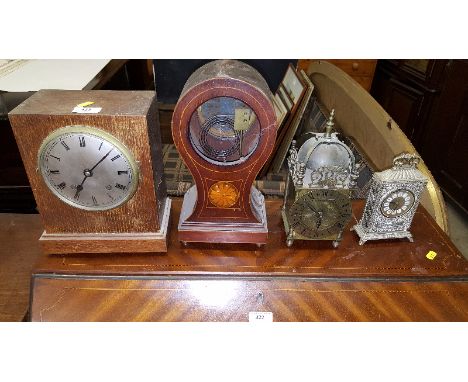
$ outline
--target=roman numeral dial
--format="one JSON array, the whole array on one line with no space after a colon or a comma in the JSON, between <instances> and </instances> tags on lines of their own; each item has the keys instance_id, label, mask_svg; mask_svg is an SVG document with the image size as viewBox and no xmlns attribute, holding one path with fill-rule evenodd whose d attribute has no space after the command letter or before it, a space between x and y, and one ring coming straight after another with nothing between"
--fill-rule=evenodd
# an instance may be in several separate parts
<instances>
[{"instance_id":1,"label":"roman numeral dial","mask_svg":"<svg viewBox=\"0 0 468 382\"><path fill-rule=\"evenodd\" d=\"M381 203L380 209L383 215L388 218L396 218L401 216L409 212L414 204L415 200L414 194L408 190L401 189L392 192L385 197Z\"/></svg>"},{"instance_id":2,"label":"roman numeral dial","mask_svg":"<svg viewBox=\"0 0 468 382\"><path fill-rule=\"evenodd\" d=\"M104 210L116 208L129 200L134 194L137 188L139 174L137 165L132 154L123 144L110 134L101 130L86 126L68 126L51 133L44 141L38 153L38 166L45 183L53 194L62 201L76 208L93 211Z\"/></svg>"},{"instance_id":3,"label":"roman numeral dial","mask_svg":"<svg viewBox=\"0 0 468 382\"><path fill-rule=\"evenodd\" d=\"M316 239L325 238L336 235L344 228L350 219L352 213L350 200L344 195L337 191L330 189L324 190L311 190L299 197L294 203L289 210L289 221L295 232L310 239Z\"/></svg>"}]
</instances>

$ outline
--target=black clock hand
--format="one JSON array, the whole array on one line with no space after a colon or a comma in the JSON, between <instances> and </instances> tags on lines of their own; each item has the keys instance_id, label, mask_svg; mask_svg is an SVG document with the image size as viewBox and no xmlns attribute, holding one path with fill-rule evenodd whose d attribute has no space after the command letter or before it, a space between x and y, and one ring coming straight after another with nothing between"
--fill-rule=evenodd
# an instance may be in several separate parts
<instances>
[{"instance_id":1,"label":"black clock hand","mask_svg":"<svg viewBox=\"0 0 468 382\"><path fill-rule=\"evenodd\" d=\"M314 214L318 215L320 213L311 205L312 204L306 203L307 207L309 207L314 213Z\"/></svg>"},{"instance_id":2,"label":"black clock hand","mask_svg":"<svg viewBox=\"0 0 468 382\"><path fill-rule=\"evenodd\" d=\"M89 171L92 172L101 162L107 158L107 157L113 149L113 147L109 152L96 163Z\"/></svg>"},{"instance_id":3,"label":"black clock hand","mask_svg":"<svg viewBox=\"0 0 468 382\"><path fill-rule=\"evenodd\" d=\"M74 199L78 199L79 194L83 189L83 185L86 180L88 177L86 174L83 180L80 185L77 186L77 190L74 196Z\"/></svg>"},{"instance_id":4,"label":"black clock hand","mask_svg":"<svg viewBox=\"0 0 468 382\"><path fill-rule=\"evenodd\" d=\"M323 213L322 212L318 212L318 215L319 217L316 224L316 228L319 229L322 224Z\"/></svg>"},{"instance_id":5,"label":"black clock hand","mask_svg":"<svg viewBox=\"0 0 468 382\"><path fill-rule=\"evenodd\" d=\"M110 149L108 153L101 158L91 169L85 169L84 172L84 177L80 185L77 186L77 190L74 197L76 200L79 196L79 194L83 189L83 185L87 178L93 175L92 171L104 160L105 160L110 153L113 149L113 148Z\"/></svg>"},{"instance_id":6,"label":"black clock hand","mask_svg":"<svg viewBox=\"0 0 468 382\"><path fill-rule=\"evenodd\" d=\"M309 203L305 203L307 204L307 208L308 206L317 217L318 215L318 218L316 224L316 228L319 229L322 224L323 214L323 212L319 211L318 211Z\"/></svg>"}]
</instances>

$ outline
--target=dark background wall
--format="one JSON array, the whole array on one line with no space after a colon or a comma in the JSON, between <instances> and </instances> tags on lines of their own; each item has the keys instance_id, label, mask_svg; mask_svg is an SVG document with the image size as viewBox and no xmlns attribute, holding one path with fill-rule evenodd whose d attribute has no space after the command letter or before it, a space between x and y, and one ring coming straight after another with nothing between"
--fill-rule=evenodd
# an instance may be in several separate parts
<instances>
[{"instance_id":1,"label":"dark background wall","mask_svg":"<svg viewBox=\"0 0 468 382\"><path fill-rule=\"evenodd\" d=\"M158 59L153 61L155 77L156 89L158 96L158 101L162 103L176 103L186 81L194 71L203 65L213 60L207 59ZM240 60L254 67L264 77L273 93L277 88L283 77L290 62L296 67L297 59L254 59L252 60Z\"/></svg>"}]
</instances>

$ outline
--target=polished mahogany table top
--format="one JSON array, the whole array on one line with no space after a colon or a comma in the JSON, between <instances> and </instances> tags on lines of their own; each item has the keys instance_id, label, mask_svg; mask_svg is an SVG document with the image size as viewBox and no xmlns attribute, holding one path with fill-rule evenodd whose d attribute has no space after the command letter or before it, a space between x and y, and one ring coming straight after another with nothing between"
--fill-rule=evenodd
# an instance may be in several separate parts
<instances>
[{"instance_id":1,"label":"polished mahogany table top","mask_svg":"<svg viewBox=\"0 0 468 382\"><path fill-rule=\"evenodd\" d=\"M411 231L414 237L414 243L405 240L371 241L360 247L357 235L349 230L361 215L364 204L362 200L353 202L353 218L346 230L340 246L334 249L331 242L295 241L292 247L288 248L280 214L281 200L267 201L269 240L265 246L229 244L206 244L192 243L185 246L177 240L177 226L181 203L179 198L173 202L168 253L149 254L69 255L41 255L33 273L30 319L34 321L248 321L249 312L271 312L275 321L466 321L468 317L468 262L422 207L416 213ZM432 261L426 257L430 249L438 254Z\"/></svg>"},{"instance_id":2,"label":"polished mahogany table top","mask_svg":"<svg viewBox=\"0 0 468 382\"><path fill-rule=\"evenodd\" d=\"M216 244L190 243L185 246L177 240L177 226L181 203L180 198L173 201L167 253L149 254L69 255L42 255L34 273L92 274L107 275L173 275L186 276L190 275L223 276L284 276L326 278L356 278L379 279L392 278L410 280L433 278L468 279L468 262L424 209L420 206L416 213L411 229L414 239L413 244L406 239L371 241L362 246L358 245L359 237L348 229L361 217L364 201L353 201L353 218L345 230L342 242L338 248L333 248L331 241L295 241L292 247L286 247L286 238L280 212L282 203L277 200L267 201L269 237L268 243L259 249L256 245L244 244ZM430 249L438 254L433 260L429 260L426 256Z\"/></svg>"}]
</instances>

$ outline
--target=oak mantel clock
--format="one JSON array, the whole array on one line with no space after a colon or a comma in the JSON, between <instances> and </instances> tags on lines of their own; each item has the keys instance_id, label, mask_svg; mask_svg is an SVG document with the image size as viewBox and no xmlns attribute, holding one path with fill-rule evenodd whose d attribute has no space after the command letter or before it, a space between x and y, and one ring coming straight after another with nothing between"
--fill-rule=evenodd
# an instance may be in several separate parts
<instances>
[{"instance_id":1,"label":"oak mantel clock","mask_svg":"<svg viewBox=\"0 0 468 382\"><path fill-rule=\"evenodd\" d=\"M179 239L184 242L254 243L260 245L266 243L268 233L265 209L264 197L253 185L256 176L272 152L275 141L277 123L272 95L266 82L258 72L247 64L233 60L220 60L210 62L194 72L186 82L174 111L172 123L172 131L174 142L182 158L194 177L195 185L185 194L179 224Z\"/></svg>"},{"instance_id":2,"label":"oak mantel clock","mask_svg":"<svg viewBox=\"0 0 468 382\"><path fill-rule=\"evenodd\" d=\"M42 90L36 93L11 112L9 117L45 229L40 239L41 245L46 253L73 253L156 252L166 251L166 236L171 202L167 197L162 165L161 144L156 101L154 92L81 91ZM86 109L75 106L87 101L92 104L92 108Z\"/></svg>"}]
</instances>

